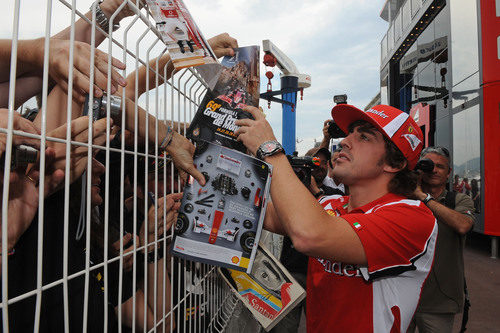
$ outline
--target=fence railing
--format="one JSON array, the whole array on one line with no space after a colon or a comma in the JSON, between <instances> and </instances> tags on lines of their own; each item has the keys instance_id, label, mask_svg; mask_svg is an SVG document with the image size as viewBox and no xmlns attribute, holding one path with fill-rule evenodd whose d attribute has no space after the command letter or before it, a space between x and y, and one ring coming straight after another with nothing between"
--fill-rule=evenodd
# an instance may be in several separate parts
<instances>
[{"instance_id":1,"label":"fence railing","mask_svg":"<svg viewBox=\"0 0 500 333\"><path fill-rule=\"evenodd\" d=\"M166 127L171 126L182 135L207 89L204 81L194 68L175 72L152 18L139 0L105 0L100 4L84 1L48 0L44 2L23 2L14 0L3 17L12 24L2 50L8 53L10 64L1 66L0 81L0 140L3 161L2 200L2 280L1 311L3 332L108 331L221 332L229 325L258 325L241 315L242 306L218 275L215 267L170 257L168 249L173 230L163 230L165 225L176 220L169 209L172 203L167 195L182 190L181 175L160 148ZM87 93L87 103L102 109L103 120L80 118L89 110L84 107ZM34 151L19 144L37 147L37 162L27 164L22 154ZM99 7L109 19L109 29L105 31L99 21ZM121 98L118 105L113 104L113 96ZM114 23L120 23L120 28L113 32Z\"/></svg>"}]
</instances>

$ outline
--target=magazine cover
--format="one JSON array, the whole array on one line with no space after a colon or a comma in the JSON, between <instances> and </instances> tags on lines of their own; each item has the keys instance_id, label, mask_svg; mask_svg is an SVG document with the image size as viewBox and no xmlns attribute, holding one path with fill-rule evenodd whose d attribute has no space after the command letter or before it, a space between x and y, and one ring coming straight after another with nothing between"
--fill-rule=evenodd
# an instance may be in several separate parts
<instances>
[{"instance_id":1,"label":"magazine cover","mask_svg":"<svg viewBox=\"0 0 500 333\"><path fill-rule=\"evenodd\" d=\"M271 329L292 309L301 301L305 298L306 292L277 259L261 244L259 244L255 259L251 273L246 273L230 269L219 268L219 272L244 305L248 308L255 318L267 332Z\"/></svg>"},{"instance_id":2,"label":"magazine cover","mask_svg":"<svg viewBox=\"0 0 500 333\"><path fill-rule=\"evenodd\" d=\"M236 49L233 57L224 57L221 63L223 68L213 90L208 90L189 127L187 133L187 137L196 141L200 139L244 152L247 150L243 144L237 141L234 132L239 128L233 123L238 119L251 118L250 114L241 110L246 104L258 107L259 99L259 46L250 46Z\"/></svg>"},{"instance_id":3,"label":"magazine cover","mask_svg":"<svg viewBox=\"0 0 500 333\"><path fill-rule=\"evenodd\" d=\"M156 22L156 26L160 34L163 41L166 45L175 68L179 69L213 63L217 63L217 59L211 48L198 28L186 6L182 0L168 0L162 1L146 0L150 12Z\"/></svg>"},{"instance_id":4,"label":"magazine cover","mask_svg":"<svg viewBox=\"0 0 500 333\"><path fill-rule=\"evenodd\" d=\"M197 145L194 160L195 165L202 173L207 181L203 187L196 181L190 177L184 189L184 193L175 227L175 237L173 245L173 255L192 260L249 272L251 268L260 236L269 192L271 168L267 163L237 151L206 142L199 141Z\"/></svg>"}]
</instances>

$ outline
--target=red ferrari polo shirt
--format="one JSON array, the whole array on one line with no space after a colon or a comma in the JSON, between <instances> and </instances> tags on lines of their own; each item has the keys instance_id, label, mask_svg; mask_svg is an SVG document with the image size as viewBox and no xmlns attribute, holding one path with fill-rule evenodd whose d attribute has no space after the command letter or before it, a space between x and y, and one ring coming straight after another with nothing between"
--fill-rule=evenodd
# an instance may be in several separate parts
<instances>
[{"instance_id":1,"label":"red ferrari polo shirt","mask_svg":"<svg viewBox=\"0 0 500 333\"><path fill-rule=\"evenodd\" d=\"M365 250L368 265L364 267L320 258L309 258L307 282L307 328L309 332L405 332L416 309L422 286L432 266L437 232L437 224L431 212L422 202L392 194L388 194L372 202L347 213L347 206L349 197L333 196L321 198L320 203L330 215L339 216L346 220L357 234Z\"/></svg>"}]
</instances>

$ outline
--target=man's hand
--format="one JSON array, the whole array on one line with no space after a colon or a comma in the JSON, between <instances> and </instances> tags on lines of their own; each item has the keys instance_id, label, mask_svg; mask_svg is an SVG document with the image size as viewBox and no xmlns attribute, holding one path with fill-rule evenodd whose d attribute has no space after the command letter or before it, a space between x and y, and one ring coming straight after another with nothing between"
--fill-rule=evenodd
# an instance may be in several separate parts
<instances>
[{"instance_id":1,"label":"man's hand","mask_svg":"<svg viewBox=\"0 0 500 333\"><path fill-rule=\"evenodd\" d=\"M427 196L427 194L423 192L421 187L422 179L422 174L420 171L419 177L417 183L417 185L413 194L413 198L421 201L425 199Z\"/></svg>"},{"instance_id":2,"label":"man's hand","mask_svg":"<svg viewBox=\"0 0 500 333\"><path fill-rule=\"evenodd\" d=\"M70 182L72 182L79 177L80 177L87 167L88 149L86 146L79 146L71 145L70 170ZM88 134L89 136L88 126L89 116L85 116L76 119L71 122L71 140L85 143L88 142ZM66 144L51 141L47 141L47 146L54 148L56 150L54 168L65 170L66 166ZM102 146L106 141L106 118L103 118L93 123L93 144ZM61 138L66 138L66 132L67 124L64 124L47 134L48 137Z\"/></svg>"},{"instance_id":3,"label":"man's hand","mask_svg":"<svg viewBox=\"0 0 500 333\"><path fill-rule=\"evenodd\" d=\"M320 189L317 184L316 181L312 175L311 177L311 181L309 187L309 191L310 189L311 194L315 195L316 194L320 191Z\"/></svg>"},{"instance_id":4,"label":"man's hand","mask_svg":"<svg viewBox=\"0 0 500 333\"><path fill-rule=\"evenodd\" d=\"M78 102L83 103L85 100L85 94L89 94L90 72L91 46L86 43L74 41L73 83L73 89L72 96ZM50 38L49 74L54 81L66 92L68 91L68 81L70 76L69 69L70 41L53 38ZM101 97L107 89L108 65L108 54L107 54L95 48L94 59L94 93L95 97ZM118 89L118 85L123 87L127 84L125 80L113 67L121 70L125 69L125 64L114 58L111 58L112 71L108 74L111 75L111 93L115 93ZM43 68L44 54L44 38L35 41L37 50L36 55L32 61L37 64L39 68Z\"/></svg>"},{"instance_id":5,"label":"man's hand","mask_svg":"<svg viewBox=\"0 0 500 333\"><path fill-rule=\"evenodd\" d=\"M130 246L128 248L124 248L123 251L123 269L126 273L127 272L131 271L133 267L133 254L125 255L126 254L133 251L134 250L134 246L133 241ZM123 237L123 246L126 246L133 238L132 234L128 233ZM112 244L112 248L115 250L117 255L121 254L120 253L120 240L118 240ZM134 237L136 238L137 246L139 246L139 241L140 241L138 236Z\"/></svg>"},{"instance_id":6,"label":"man's hand","mask_svg":"<svg viewBox=\"0 0 500 333\"><path fill-rule=\"evenodd\" d=\"M329 119L324 121L324 125L322 130L323 134L323 140L330 140L331 138L331 137L328 131L330 124L331 120Z\"/></svg>"},{"instance_id":7,"label":"man's hand","mask_svg":"<svg viewBox=\"0 0 500 333\"><path fill-rule=\"evenodd\" d=\"M235 122L236 125L241 127L234 133L238 136L237 139L242 142L254 156L262 143L272 140L277 140L270 125L267 121L261 109L250 106L246 106L243 110L251 113L255 120L249 119L240 119Z\"/></svg>"},{"instance_id":8,"label":"man's hand","mask_svg":"<svg viewBox=\"0 0 500 333\"><path fill-rule=\"evenodd\" d=\"M125 0L104 0L100 7L108 19L112 18L111 17L117 9ZM123 18L131 16L135 14L135 13L130 7L128 3L126 6L122 8L120 12L117 15L113 23L119 23ZM144 5L142 0L131 0L130 2L136 5L138 1L139 8L142 8Z\"/></svg>"},{"instance_id":9,"label":"man's hand","mask_svg":"<svg viewBox=\"0 0 500 333\"><path fill-rule=\"evenodd\" d=\"M8 214L8 247L10 251L30 225L38 210L39 196L39 191L38 187L39 179L39 167L33 168L26 174L26 168L19 169L14 172L18 175L9 187ZM53 193L60 184L64 178L64 171L53 168L53 163L55 156L55 151L48 147L45 153L46 157L45 161L46 167L44 182L44 196L46 197Z\"/></svg>"},{"instance_id":10,"label":"man's hand","mask_svg":"<svg viewBox=\"0 0 500 333\"><path fill-rule=\"evenodd\" d=\"M202 186L205 185L205 179L201 172L197 170L193 163L193 156L195 149L194 145L187 139L174 131L172 140L170 144L166 148L167 153L171 156L175 166L179 169L186 172L194 177Z\"/></svg>"},{"instance_id":11,"label":"man's hand","mask_svg":"<svg viewBox=\"0 0 500 333\"><path fill-rule=\"evenodd\" d=\"M155 231L158 237L162 236L166 230L170 229L172 225L177 219L178 210L180 206L183 193L173 193L175 194L170 194L163 198L158 198L157 205L153 205L149 210L148 215L147 231L143 225L140 229L140 233L139 238L142 246L149 244L155 240ZM151 246L151 248L148 247L148 252L152 250L155 246ZM155 210L157 217L155 221ZM164 220L164 215L165 217L165 223Z\"/></svg>"},{"instance_id":12,"label":"man's hand","mask_svg":"<svg viewBox=\"0 0 500 333\"><path fill-rule=\"evenodd\" d=\"M18 130L33 134L40 134L39 129L30 121L24 118L14 111L13 114L13 130ZM13 146L24 144L34 147L38 149L40 146L40 140L38 139L25 137L23 136L13 135ZM0 109L0 128L8 129L8 109ZM7 135L3 133L0 133L0 157L5 151L6 147Z\"/></svg>"},{"instance_id":13,"label":"man's hand","mask_svg":"<svg viewBox=\"0 0 500 333\"><path fill-rule=\"evenodd\" d=\"M208 40L208 42L215 54L217 58L224 56L234 56L235 53L233 49L238 47L237 40L233 38L227 33L223 33L213 37Z\"/></svg>"}]
</instances>

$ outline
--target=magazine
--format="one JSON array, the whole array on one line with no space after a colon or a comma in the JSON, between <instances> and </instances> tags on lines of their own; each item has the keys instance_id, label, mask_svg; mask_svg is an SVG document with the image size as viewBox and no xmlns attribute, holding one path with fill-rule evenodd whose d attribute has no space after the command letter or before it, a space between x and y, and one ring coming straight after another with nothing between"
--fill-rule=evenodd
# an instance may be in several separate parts
<instances>
[{"instance_id":1,"label":"magazine","mask_svg":"<svg viewBox=\"0 0 500 333\"><path fill-rule=\"evenodd\" d=\"M198 28L186 6L182 0L168 0L162 1L146 0L147 4L156 23L157 28L163 41L166 45L175 69L198 66L206 64L217 63L217 59L213 51Z\"/></svg>"},{"instance_id":2,"label":"magazine","mask_svg":"<svg viewBox=\"0 0 500 333\"><path fill-rule=\"evenodd\" d=\"M237 119L252 118L251 114L242 110L245 105L258 107L259 99L259 46L250 46L236 49L233 57L224 57L221 63L222 69L213 90L208 90L193 119L187 131L187 137L196 141L200 139L244 152L247 150L242 143L237 141L234 133L239 127L234 124Z\"/></svg>"},{"instance_id":3,"label":"magazine","mask_svg":"<svg viewBox=\"0 0 500 333\"><path fill-rule=\"evenodd\" d=\"M186 184L177 220L175 226L175 236L173 244L173 255L191 260L199 261L243 271L250 271L256 251L258 241L260 237L269 192L271 168L267 163L240 152L207 142L201 141L197 144L194 160L195 167L202 172L207 182L203 187L191 177Z\"/></svg>"},{"instance_id":4,"label":"magazine","mask_svg":"<svg viewBox=\"0 0 500 333\"><path fill-rule=\"evenodd\" d=\"M292 309L300 303L305 297L306 293L302 286L297 282L280 262L261 244L259 244L253 267L251 273L246 273L230 269L219 268L219 272L234 292L242 302L249 310L267 332L271 329Z\"/></svg>"}]
</instances>

